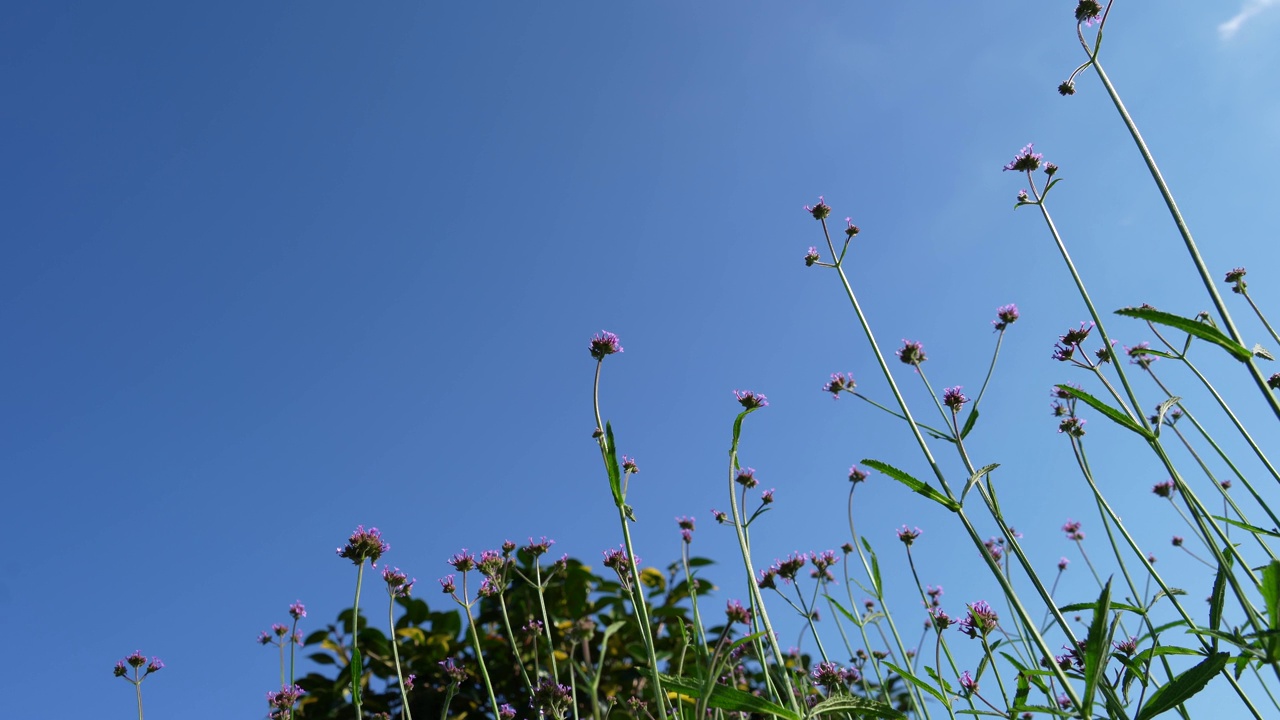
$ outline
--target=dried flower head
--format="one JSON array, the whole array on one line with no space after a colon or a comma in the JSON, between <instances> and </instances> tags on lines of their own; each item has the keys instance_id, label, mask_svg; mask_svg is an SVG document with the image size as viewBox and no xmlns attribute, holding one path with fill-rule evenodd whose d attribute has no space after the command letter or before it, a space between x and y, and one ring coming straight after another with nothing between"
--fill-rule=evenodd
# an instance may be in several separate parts
<instances>
[{"instance_id":1,"label":"dried flower head","mask_svg":"<svg viewBox=\"0 0 1280 720\"><path fill-rule=\"evenodd\" d=\"M1058 92L1063 96L1067 96L1074 95L1076 91L1075 90L1074 82L1070 81L1065 81L1058 86Z\"/></svg>"},{"instance_id":2,"label":"dried flower head","mask_svg":"<svg viewBox=\"0 0 1280 720\"><path fill-rule=\"evenodd\" d=\"M1080 23L1091 24L1097 20L1102 12L1102 7L1097 0L1080 0L1075 11L1075 19Z\"/></svg>"}]
</instances>

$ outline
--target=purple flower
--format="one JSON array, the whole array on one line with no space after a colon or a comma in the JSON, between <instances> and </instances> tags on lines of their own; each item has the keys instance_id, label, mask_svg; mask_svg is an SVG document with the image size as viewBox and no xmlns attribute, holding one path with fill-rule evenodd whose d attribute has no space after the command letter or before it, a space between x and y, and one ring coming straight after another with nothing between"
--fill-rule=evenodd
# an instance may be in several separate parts
<instances>
[{"instance_id":1,"label":"purple flower","mask_svg":"<svg viewBox=\"0 0 1280 720\"><path fill-rule=\"evenodd\" d=\"M1069 564L1069 560L1062 556L1058 562L1057 566L1060 572L1066 570Z\"/></svg>"},{"instance_id":2,"label":"purple flower","mask_svg":"<svg viewBox=\"0 0 1280 720\"><path fill-rule=\"evenodd\" d=\"M1150 346L1149 342L1143 342L1131 347L1125 345L1125 352L1129 355L1131 364L1137 365L1144 369L1150 366L1151 363L1158 359L1158 356L1150 355Z\"/></svg>"},{"instance_id":3,"label":"purple flower","mask_svg":"<svg viewBox=\"0 0 1280 720\"><path fill-rule=\"evenodd\" d=\"M460 684L466 680L468 676L467 670L452 657L448 657L438 663L442 668L444 673L453 684Z\"/></svg>"},{"instance_id":4,"label":"purple flower","mask_svg":"<svg viewBox=\"0 0 1280 720\"><path fill-rule=\"evenodd\" d=\"M1184 538L1180 536L1174 535L1172 538L1171 544L1175 547L1182 547L1184 540Z\"/></svg>"},{"instance_id":5,"label":"purple flower","mask_svg":"<svg viewBox=\"0 0 1280 720\"><path fill-rule=\"evenodd\" d=\"M503 720L511 720L515 718L516 712L514 708L509 703L504 703L499 706L499 717Z\"/></svg>"},{"instance_id":6,"label":"purple flower","mask_svg":"<svg viewBox=\"0 0 1280 720\"><path fill-rule=\"evenodd\" d=\"M1088 27L1100 21L1100 16L1102 12L1102 8L1100 4L1097 0L1080 0L1075 11L1075 17L1078 23L1083 23Z\"/></svg>"},{"instance_id":7,"label":"purple flower","mask_svg":"<svg viewBox=\"0 0 1280 720\"><path fill-rule=\"evenodd\" d=\"M784 560L775 562L774 568L778 576L782 578L789 583L795 579L799 571L803 568L807 561L807 556L803 553L797 552L788 556Z\"/></svg>"},{"instance_id":8,"label":"purple flower","mask_svg":"<svg viewBox=\"0 0 1280 720\"><path fill-rule=\"evenodd\" d=\"M486 550L481 553L480 559L477 562L477 568L485 577L490 578L497 579L501 577L509 561L508 556L497 550Z\"/></svg>"},{"instance_id":9,"label":"purple flower","mask_svg":"<svg viewBox=\"0 0 1280 720\"><path fill-rule=\"evenodd\" d=\"M542 679L533 690L532 704L542 710L547 711L554 717L560 717L568 706L572 699L572 691L570 687L556 683L550 679Z\"/></svg>"},{"instance_id":10,"label":"purple flower","mask_svg":"<svg viewBox=\"0 0 1280 720\"><path fill-rule=\"evenodd\" d=\"M370 528L367 532L361 525L353 532L345 546L337 550L337 554L341 557L351 559L355 564L360 565L367 559L376 567L376 563L380 556L389 550L389 544L383 541L378 528Z\"/></svg>"},{"instance_id":11,"label":"purple flower","mask_svg":"<svg viewBox=\"0 0 1280 720\"><path fill-rule=\"evenodd\" d=\"M295 621L306 616L305 606L299 601L297 601L289 606L289 613Z\"/></svg>"},{"instance_id":12,"label":"purple flower","mask_svg":"<svg viewBox=\"0 0 1280 720\"><path fill-rule=\"evenodd\" d=\"M1130 657L1137 651L1137 637L1131 637L1126 640L1114 643L1113 646L1118 652Z\"/></svg>"},{"instance_id":13,"label":"purple flower","mask_svg":"<svg viewBox=\"0 0 1280 720\"><path fill-rule=\"evenodd\" d=\"M908 341L904 339L902 348L898 350L896 354L903 363L917 366L922 363L927 359L923 349L922 343L917 341Z\"/></svg>"},{"instance_id":14,"label":"purple flower","mask_svg":"<svg viewBox=\"0 0 1280 720\"><path fill-rule=\"evenodd\" d=\"M1068 519L1064 524L1061 529L1066 533L1067 539L1074 541L1080 541L1084 539L1085 535L1081 530L1081 523Z\"/></svg>"},{"instance_id":15,"label":"purple flower","mask_svg":"<svg viewBox=\"0 0 1280 720\"><path fill-rule=\"evenodd\" d=\"M736 600L730 600L726 606L726 613L727 621L731 623L740 623L746 625L750 624L752 617L751 611Z\"/></svg>"},{"instance_id":16,"label":"purple flower","mask_svg":"<svg viewBox=\"0 0 1280 720\"><path fill-rule=\"evenodd\" d=\"M638 473L638 466L634 458L624 455L623 457L622 468L624 472L633 474Z\"/></svg>"},{"instance_id":17,"label":"purple flower","mask_svg":"<svg viewBox=\"0 0 1280 720\"><path fill-rule=\"evenodd\" d=\"M922 531L918 527L911 529L904 525L902 528L897 531L898 539L903 542L906 546L910 547L916 539L922 535Z\"/></svg>"},{"instance_id":18,"label":"purple flower","mask_svg":"<svg viewBox=\"0 0 1280 720\"><path fill-rule=\"evenodd\" d=\"M848 677L845 672L840 666L833 662L828 661L819 664L813 671L811 675L816 683L825 687L831 692L844 687L848 681Z\"/></svg>"},{"instance_id":19,"label":"purple flower","mask_svg":"<svg viewBox=\"0 0 1280 720\"><path fill-rule=\"evenodd\" d=\"M465 548L450 558L447 563L452 566L459 572L465 573L476 568L475 558L473 554L468 553Z\"/></svg>"},{"instance_id":20,"label":"purple flower","mask_svg":"<svg viewBox=\"0 0 1280 720\"><path fill-rule=\"evenodd\" d=\"M829 569L839 562L839 558L833 550L827 550L820 554L812 552L809 554L810 563L814 566L810 576L822 582L835 582L834 576Z\"/></svg>"},{"instance_id":21,"label":"purple flower","mask_svg":"<svg viewBox=\"0 0 1280 720\"><path fill-rule=\"evenodd\" d=\"M808 205L804 206L805 211L810 213L816 220L824 220L830 215L831 209L825 202L823 196L820 196L818 202L812 206Z\"/></svg>"},{"instance_id":22,"label":"purple flower","mask_svg":"<svg viewBox=\"0 0 1280 720\"><path fill-rule=\"evenodd\" d=\"M631 564L625 550L625 545L618 548L613 548L603 551L604 558L603 562L604 566L614 569L625 589L631 587L632 573L632 569ZM637 566L640 561L640 557L636 557L635 559Z\"/></svg>"},{"instance_id":23,"label":"purple flower","mask_svg":"<svg viewBox=\"0 0 1280 720\"><path fill-rule=\"evenodd\" d=\"M823 386L823 390L832 394L834 399L839 399L839 392L846 391L852 392L857 386L852 373L840 374L842 373L835 373L831 375L831 379L827 384Z\"/></svg>"},{"instance_id":24,"label":"purple flower","mask_svg":"<svg viewBox=\"0 0 1280 720\"><path fill-rule=\"evenodd\" d=\"M949 616L939 607L933 607L929 609L930 622L935 629L939 632L944 631L956 621Z\"/></svg>"},{"instance_id":25,"label":"purple flower","mask_svg":"<svg viewBox=\"0 0 1280 720\"><path fill-rule=\"evenodd\" d=\"M267 692L267 700L270 707L269 718L283 718L288 717L297 701L305 693L298 685L284 686L279 692Z\"/></svg>"},{"instance_id":26,"label":"purple flower","mask_svg":"<svg viewBox=\"0 0 1280 720\"><path fill-rule=\"evenodd\" d=\"M749 391L743 391L735 390L734 393L739 403L747 410L753 410L759 408L768 406L768 402L766 396Z\"/></svg>"},{"instance_id":27,"label":"purple flower","mask_svg":"<svg viewBox=\"0 0 1280 720\"><path fill-rule=\"evenodd\" d=\"M1030 202L1029 192L1025 189L1021 189L1016 196L1016 200L1019 204L1026 203Z\"/></svg>"},{"instance_id":28,"label":"purple flower","mask_svg":"<svg viewBox=\"0 0 1280 720\"><path fill-rule=\"evenodd\" d=\"M1153 486L1152 492L1158 496L1164 498L1171 498L1172 494L1176 491L1176 486L1173 480L1171 479L1164 482L1158 483Z\"/></svg>"},{"instance_id":29,"label":"purple flower","mask_svg":"<svg viewBox=\"0 0 1280 720\"><path fill-rule=\"evenodd\" d=\"M722 511L712 508L711 510L713 517L718 524L723 524L728 520L728 516L726 512Z\"/></svg>"},{"instance_id":30,"label":"purple flower","mask_svg":"<svg viewBox=\"0 0 1280 720\"><path fill-rule=\"evenodd\" d=\"M1067 417L1060 423L1058 433L1065 433L1074 438L1079 438L1086 434L1084 427L1086 420L1076 417Z\"/></svg>"},{"instance_id":31,"label":"purple flower","mask_svg":"<svg viewBox=\"0 0 1280 720\"><path fill-rule=\"evenodd\" d=\"M550 547L555 544L555 540L549 540L546 536L542 536L539 541L535 542L530 536L528 544L520 549L521 553L536 558L548 552Z\"/></svg>"},{"instance_id":32,"label":"purple flower","mask_svg":"<svg viewBox=\"0 0 1280 720\"><path fill-rule=\"evenodd\" d=\"M963 406L969 400L962 392L962 386L954 386L956 387L946 388L944 392L943 401L946 406L952 410L953 414L958 413Z\"/></svg>"},{"instance_id":33,"label":"purple flower","mask_svg":"<svg viewBox=\"0 0 1280 720\"><path fill-rule=\"evenodd\" d=\"M758 485L758 481L754 478L754 468L740 468L735 478L737 483L748 489L752 489Z\"/></svg>"},{"instance_id":34,"label":"purple flower","mask_svg":"<svg viewBox=\"0 0 1280 720\"><path fill-rule=\"evenodd\" d=\"M442 588L442 592L445 594L452 594L456 592L455 575L448 575L438 580Z\"/></svg>"},{"instance_id":35,"label":"purple flower","mask_svg":"<svg viewBox=\"0 0 1280 720\"><path fill-rule=\"evenodd\" d=\"M997 309L997 319L992 321L992 323L996 330L1001 331L1018 320L1020 316L1019 310L1015 304L1011 304L1002 306Z\"/></svg>"},{"instance_id":36,"label":"purple flower","mask_svg":"<svg viewBox=\"0 0 1280 720\"><path fill-rule=\"evenodd\" d=\"M678 525L681 529L692 531L695 529L695 517L678 516L680 517L675 518Z\"/></svg>"},{"instance_id":37,"label":"purple flower","mask_svg":"<svg viewBox=\"0 0 1280 720\"><path fill-rule=\"evenodd\" d=\"M125 677L127 671L125 666L125 662L122 660L118 661L114 667L113 673L115 677ZM265 636L265 633L262 634Z\"/></svg>"},{"instance_id":38,"label":"purple flower","mask_svg":"<svg viewBox=\"0 0 1280 720\"><path fill-rule=\"evenodd\" d=\"M258 634L257 642L263 645L273 644L273 640L271 634L265 631L263 631Z\"/></svg>"},{"instance_id":39,"label":"purple flower","mask_svg":"<svg viewBox=\"0 0 1280 720\"><path fill-rule=\"evenodd\" d=\"M1041 154L1033 152L1033 144L1029 144L1022 148L1011 162L1004 166L1004 171L1024 171L1029 172L1038 169L1043 156Z\"/></svg>"},{"instance_id":40,"label":"purple flower","mask_svg":"<svg viewBox=\"0 0 1280 720\"><path fill-rule=\"evenodd\" d=\"M401 572L399 568L384 568L382 576L387 585L388 591L392 597L408 597L416 580L408 580L406 574Z\"/></svg>"},{"instance_id":41,"label":"purple flower","mask_svg":"<svg viewBox=\"0 0 1280 720\"><path fill-rule=\"evenodd\" d=\"M777 490L772 488L768 490L762 491L761 496L761 500L764 505L772 504L774 500L774 495Z\"/></svg>"},{"instance_id":42,"label":"purple flower","mask_svg":"<svg viewBox=\"0 0 1280 720\"><path fill-rule=\"evenodd\" d=\"M809 267L820 261L820 255L818 252L816 247L811 246L805 256L804 259L806 266Z\"/></svg>"},{"instance_id":43,"label":"purple flower","mask_svg":"<svg viewBox=\"0 0 1280 720\"><path fill-rule=\"evenodd\" d=\"M868 473L862 470L855 465L850 467L848 476L849 482L856 484L864 481L869 477Z\"/></svg>"},{"instance_id":44,"label":"purple flower","mask_svg":"<svg viewBox=\"0 0 1280 720\"><path fill-rule=\"evenodd\" d=\"M959 684L966 693L971 694L978 692L978 684L976 680L974 680L968 671L964 671L959 678Z\"/></svg>"},{"instance_id":45,"label":"purple flower","mask_svg":"<svg viewBox=\"0 0 1280 720\"><path fill-rule=\"evenodd\" d=\"M847 226L845 232L847 238L851 239L861 231L857 226L853 224L850 217L846 217Z\"/></svg>"},{"instance_id":46,"label":"purple flower","mask_svg":"<svg viewBox=\"0 0 1280 720\"><path fill-rule=\"evenodd\" d=\"M125 662L135 669L140 668L147 664L147 658L139 651L135 651L134 653L126 657L123 662Z\"/></svg>"},{"instance_id":47,"label":"purple flower","mask_svg":"<svg viewBox=\"0 0 1280 720\"><path fill-rule=\"evenodd\" d=\"M1060 343L1066 346L1079 346L1085 341L1094 327L1094 323L1082 321L1079 328L1075 329L1070 329L1059 338Z\"/></svg>"},{"instance_id":48,"label":"purple flower","mask_svg":"<svg viewBox=\"0 0 1280 720\"><path fill-rule=\"evenodd\" d=\"M149 674L156 672L164 667L164 663L157 657L152 657L146 668L146 673Z\"/></svg>"},{"instance_id":49,"label":"purple flower","mask_svg":"<svg viewBox=\"0 0 1280 720\"><path fill-rule=\"evenodd\" d=\"M978 601L969 606L969 614L959 621L960 631L972 638L984 637L998 627L998 617L994 610L984 601Z\"/></svg>"},{"instance_id":50,"label":"purple flower","mask_svg":"<svg viewBox=\"0 0 1280 720\"><path fill-rule=\"evenodd\" d=\"M594 335L589 344L589 349L591 356L599 361L603 360L605 356L616 353L622 353L623 349L616 334L602 330L600 334Z\"/></svg>"},{"instance_id":51,"label":"purple flower","mask_svg":"<svg viewBox=\"0 0 1280 720\"><path fill-rule=\"evenodd\" d=\"M272 630L274 634L278 637L282 637L288 634L289 630L288 626L281 624L277 623L272 625Z\"/></svg>"}]
</instances>

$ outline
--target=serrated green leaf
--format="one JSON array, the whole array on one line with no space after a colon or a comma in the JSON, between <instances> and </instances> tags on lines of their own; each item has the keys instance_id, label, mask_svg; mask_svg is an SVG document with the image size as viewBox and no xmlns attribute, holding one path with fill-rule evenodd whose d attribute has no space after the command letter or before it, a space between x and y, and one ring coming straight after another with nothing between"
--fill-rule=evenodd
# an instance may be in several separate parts
<instances>
[{"instance_id":1,"label":"serrated green leaf","mask_svg":"<svg viewBox=\"0 0 1280 720\"><path fill-rule=\"evenodd\" d=\"M995 469L999 467L999 463L993 463L985 466L976 471L973 475L970 476L961 495L960 502L963 503L965 497L974 485L984 476Z\"/></svg>"},{"instance_id":2,"label":"serrated green leaf","mask_svg":"<svg viewBox=\"0 0 1280 720\"><path fill-rule=\"evenodd\" d=\"M1085 610L1093 610L1097 608L1097 602L1091 602L1087 603L1076 603L1063 606L1058 609L1060 613L1077 612ZM1135 613L1141 615L1145 614L1146 610L1140 607L1124 603L1112 602L1109 605L1112 610L1121 610Z\"/></svg>"},{"instance_id":3,"label":"serrated green leaf","mask_svg":"<svg viewBox=\"0 0 1280 720\"><path fill-rule=\"evenodd\" d=\"M1084 643L1084 670L1085 686L1082 699L1084 708L1093 707L1093 701L1099 684L1103 679L1106 667L1110 637L1107 631L1107 622L1111 606L1110 598L1111 582L1110 577L1102 589L1096 602L1092 620Z\"/></svg>"},{"instance_id":4,"label":"serrated green leaf","mask_svg":"<svg viewBox=\"0 0 1280 720\"><path fill-rule=\"evenodd\" d=\"M885 665L912 684L929 693L945 705L949 705L949 703L943 694L935 688L909 672L893 664L886 661Z\"/></svg>"},{"instance_id":5,"label":"serrated green leaf","mask_svg":"<svg viewBox=\"0 0 1280 720\"><path fill-rule=\"evenodd\" d=\"M1159 436L1160 429L1163 423L1165 416L1169 410L1181 400L1181 397L1174 396L1169 398L1160 404L1157 409L1157 416L1154 425L1154 433Z\"/></svg>"},{"instance_id":6,"label":"serrated green leaf","mask_svg":"<svg viewBox=\"0 0 1280 720\"><path fill-rule=\"evenodd\" d=\"M1225 599L1225 590L1227 582L1227 574L1233 561L1231 554L1224 554L1227 563L1219 565L1216 571L1210 599L1210 628L1216 631L1220 629ZM1217 650L1217 640L1214 639L1214 649Z\"/></svg>"},{"instance_id":7,"label":"serrated green leaf","mask_svg":"<svg viewBox=\"0 0 1280 720\"><path fill-rule=\"evenodd\" d=\"M610 486L615 504L618 508L623 508L624 502L621 486L621 471L618 461L614 436L610 422L606 422L605 432L606 446L605 450L606 460L606 467L609 478Z\"/></svg>"},{"instance_id":8,"label":"serrated green leaf","mask_svg":"<svg viewBox=\"0 0 1280 720\"><path fill-rule=\"evenodd\" d=\"M1229 518L1220 516L1211 516L1216 520L1222 521L1249 531L1256 534L1260 534L1275 537L1280 537L1280 532L1274 529L1270 530L1265 529Z\"/></svg>"},{"instance_id":9,"label":"serrated green leaf","mask_svg":"<svg viewBox=\"0 0 1280 720\"><path fill-rule=\"evenodd\" d=\"M1087 405L1101 413L1118 424L1148 439L1152 439L1156 436L1152 432L1130 418L1124 413L1108 405L1082 390L1066 384L1059 384L1056 388L1083 402Z\"/></svg>"},{"instance_id":10,"label":"serrated green leaf","mask_svg":"<svg viewBox=\"0 0 1280 720\"><path fill-rule=\"evenodd\" d=\"M1213 677L1223 670L1230 658L1229 653L1223 652L1212 655L1193 667L1175 677L1157 690L1146 702L1138 713L1136 720L1147 720L1176 707L1202 690Z\"/></svg>"},{"instance_id":11,"label":"serrated green leaf","mask_svg":"<svg viewBox=\"0 0 1280 720\"><path fill-rule=\"evenodd\" d=\"M1129 307L1116 310L1116 314L1172 327L1219 346L1225 349L1240 361L1248 361L1252 355L1249 349L1228 337L1215 327L1197 321L1147 307Z\"/></svg>"},{"instance_id":12,"label":"serrated green leaf","mask_svg":"<svg viewBox=\"0 0 1280 720\"><path fill-rule=\"evenodd\" d=\"M887 475L905 485L913 491L935 501L954 512L959 510L959 504L944 495L927 484L917 479L905 472L883 462L871 459L862 459L862 464Z\"/></svg>"},{"instance_id":13,"label":"serrated green leaf","mask_svg":"<svg viewBox=\"0 0 1280 720\"><path fill-rule=\"evenodd\" d=\"M809 711L809 717L816 717L820 715L832 713L854 713L856 717L884 718L888 720L906 719L906 715L886 704L872 701L867 699L850 695L838 695L819 702Z\"/></svg>"},{"instance_id":14,"label":"serrated green leaf","mask_svg":"<svg viewBox=\"0 0 1280 720\"><path fill-rule=\"evenodd\" d=\"M719 685L713 687L710 698L706 698L708 707L735 712L747 712L774 715L785 720L803 720L799 714L765 699L731 687ZM702 698L702 685L688 679L662 674L658 674L663 686L669 694L677 694L696 699Z\"/></svg>"}]
</instances>

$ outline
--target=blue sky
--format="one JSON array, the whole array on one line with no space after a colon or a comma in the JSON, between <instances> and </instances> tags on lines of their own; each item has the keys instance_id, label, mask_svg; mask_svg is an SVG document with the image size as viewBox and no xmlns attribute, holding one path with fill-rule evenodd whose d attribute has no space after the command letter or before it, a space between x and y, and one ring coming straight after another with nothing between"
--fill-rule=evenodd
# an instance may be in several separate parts
<instances>
[{"instance_id":1,"label":"blue sky","mask_svg":"<svg viewBox=\"0 0 1280 720\"><path fill-rule=\"evenodd\" d=\"M5 481L4 524L17 547L0 564L0 612L14 620L0 682L14 717L127 716L133 699L109 668L136 648L169 664L144 689L154 717L258 717L275 680L273 656L253 639L301 598L316 629L349 604L353 572L332 553L358 523L380 527L393 547L386 560L423 580L427 600L449 554L546 534L568 553L592 560L619 538L592 438L590 336L603 328L619 333L626 352L606 362L603 408L642 470L632 486L639 554L661 566L677 557L676 514L699 517L696 551L718 559L719 601L742 594L729 531L711 524L710 507L725 507L725 457L736 388L766 392L773 405L750 419L742 455L779 500L756 536L757 562L844 543L845 470L871 455L924 475L905 429L848 398L835 403L818 389L832 371L852 371L869 394L888 399L831 273L803 267L804 250L821 239L801 207L820 195L861 227L850 275L883 343L924 340L934 386L980 384L996 306L1018 302L1024 318L1011 330L974 444L983 461L1004 463L1001 490L1045 568L1070 551L1057 528L1068 515L1096 523L1048 411L1048 387L1071 376L1048 358L1057 335L1086 316L1036 215L1011 209L1021 180L999 170L1027 141L1064 169L1051 204L1080 267L1103 309L1146 302L1188 315L1207 307L1160 200L1095 77L1084 75L1072 99L1054 91L1080 59L1069 2L984 4L809 4L41 3L12 8L0 31L3 149L0 290L7 350L0 356L0 473ZM1262 307L1277 307L1272 169L1280 163L1279 8L1269 0L1214 6L1177 0L1156 11L1121 2L1111 18L1103 60L1158 156L1215 273L1245 264ZM881 477L860 498L860 524L888 556L901 523L925 527L918 549L928 582L946 584L953 606L993 593L970 551L954 551L949 520ZM1092 447L1119 502L1154 549L1166 546L1171 514L1149 496L1161 470L1127 438L1095 421ZM1260 403L1248 401L1265 445L1277 439ZM1128 344L1149 338L1117 320L1111 330ZM929 400L908 382L916 408Z\"/></svg>"}]
</instances>

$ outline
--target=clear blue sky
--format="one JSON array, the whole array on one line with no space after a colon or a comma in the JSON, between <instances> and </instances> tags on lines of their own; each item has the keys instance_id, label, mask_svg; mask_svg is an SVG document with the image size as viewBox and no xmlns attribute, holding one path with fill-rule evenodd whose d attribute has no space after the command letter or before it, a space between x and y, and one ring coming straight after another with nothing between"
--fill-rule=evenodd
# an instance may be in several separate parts
<instances>
[{"instance_id":1,"label":"clear blue sky","mask_svg":"<svg viewBox=\"0 0 1280 720\"><path fill-rule=\"evenodd\" d=\"M869 454L924 475L905 430L850 399L834 402L818 390L832 371L852 371L869 394L887 398L831 273L803 267L803 252L821 238L800 207L820 195L861 226L851 273L882 341L924 340L934 384L977 387L989 356L994 308L1015 301L1022 309L974 440L981 461L1005 463L1000 487L1044 567L1070 551L1056 528L1070 515L1097 526L1047 409L1049 385L1072 377L1048 358L1056 336L1085 316L1035 214L1011 209L1021 180L999 169L1027 141L1064 169L1052 200L1062 230L1104 309L1145 302L1189 315L1205 307L1168 217L1094 76L1085 74L1073 99L1054 91L1080 59L1069 0L1050 3L282 3L15 3L0 28L0 128L3 132L0 397L0 512L13 548L0 563L0 611L9 621L0 686L11 718L128 717L133 697L110 666L136 648L169 664L144 687L151 717L260 717L276 678L273 654L253 640L300 598L314 630L350 603L353 569L333 553L357 524L378 525L393 546L387 560L421 579L429 603L448 554L544 534L588 561L619 538L591 429L589 336L603 328L619 333L626 352L606 362L603 399L623 451L640 459L632 492L639 554L662 567L678 555L675 515L698 516L697 551L724 561L710 576L727 586L716 602L742 595L729 532L710 523L710 507L725 508L725 456L737 387L766 392L773 405L750 419L742 455L779 500L757 535L758 561L844 543L845 472ZM1265 0L1174 1L1153 8L1119 2L1103 58L1161 161L1215 273L1246 264L1257 300L1277 309L1275 168L1280 165L1280 6ZM886 556L897 557L892 528L908 522L926 528L918 547L927 582L946 584L951 607L994 594L946 518L881 477L862 494L861 523ZM1173 516L1148 493L1164 477L1143 450L1095 419L1091 445L1128 517L1162 557ZM1112 331L1128 344L1148 338L1118 319ZM1276 447L1275 424L1260 415L1263 443ZM911 597L901 575L890 592Z\"/></svg>"}]
</instances>

